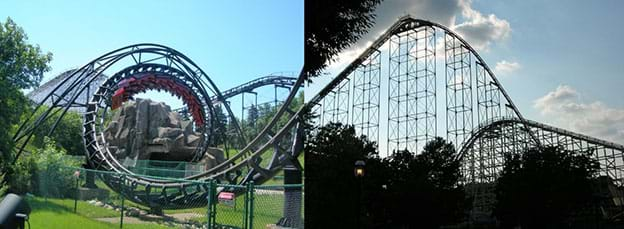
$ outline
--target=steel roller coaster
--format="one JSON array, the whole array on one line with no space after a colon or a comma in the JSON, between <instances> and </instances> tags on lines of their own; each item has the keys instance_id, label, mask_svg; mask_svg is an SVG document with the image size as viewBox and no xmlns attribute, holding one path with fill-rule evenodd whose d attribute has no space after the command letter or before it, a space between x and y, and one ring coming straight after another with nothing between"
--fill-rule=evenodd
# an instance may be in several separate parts
<instances>
[{"instance_id":1,"label":"steel roller coaster","mask_svg":"<svg viewBox=\"0 0 624 229\"><path fill-rule=\"evenodd\" d=\"M83 111L83 136L88 164L95 169L113 172L101 177L107 186L131 200L146 206L168 209L189 207L189 203L205 203L209 187L205 183L194 182L200 180L214 180L220 183L233 184L242 184L251 181L260 184L271 178L286 166L302 169L297 159L302 149L301 137L303 132L297 129L297 121L292 110L288 106L298 92L303 82L301 78L274 76L263 77L226 91L221 92L208 75L186 56L175 50L165 46L154 44L138 44L121 48L102 55L78 69L67 72L29 94L38 103L33 113L20 126L13 140L18 144L15 160L17 160L41 123L55 116L54 124L48 133L52 133L58 123L70 109ZM102 136L105 125L104 118L111 109L111 99L114 93L122 91L124 100L131 98L134 94L150 89L163 90L180 97L195 120L196 130L202 133L203 141L196 150L194 160L201 158L206 151L206 147L214 146L214 124L220 121L214 110L214 106L222 106L226 112L228 121L235 131L236 141L244 143L242 148L238 147L236 154L228 158L225 162L202 173L186 177L184 181L175 181L166 179L150 178L136 174L124 167L114 156L114 147L110 147ZM269 123L258 135L248 141L243 134L229 104L227 99L242 93L248 93L259 87L268 85L288 88L290 93ZM278 119L287 117L290 121L284 125L277 124ZM41 115L35 117L38 110Z\"/></svg>"}]
</instances>

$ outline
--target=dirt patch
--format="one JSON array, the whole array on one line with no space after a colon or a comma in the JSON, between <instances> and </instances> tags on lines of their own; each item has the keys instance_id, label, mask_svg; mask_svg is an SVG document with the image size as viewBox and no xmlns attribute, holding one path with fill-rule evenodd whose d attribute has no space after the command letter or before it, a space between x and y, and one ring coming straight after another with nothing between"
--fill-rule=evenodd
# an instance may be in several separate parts
<instances>
[{"instance_id":1,"label":"dirt patch","mask_svg":"<svg viewBox=\"0 0 624 229\"><path fill-rule=\"evenodd\" d=\"M124 223L132 224L136 224L145 223L149 221L144 221L138 218L134 217L124 216ZM96 220L109 223L118 224L120 221L120 217L107 217L105 218L96 218Z\"/></svg>"},{"instance_id":2,"label":"dirt patch","mask_svg":"<svg viewBox=\"0 0 624 229\"><path fill-rule=\"evenodd\" d=\"M206 214L191 213L175 213L173 214L168 214L166 215L172 217L180 221L186 221L190 219L200 217L205 215Z\"/></svg>"}]
</instances>

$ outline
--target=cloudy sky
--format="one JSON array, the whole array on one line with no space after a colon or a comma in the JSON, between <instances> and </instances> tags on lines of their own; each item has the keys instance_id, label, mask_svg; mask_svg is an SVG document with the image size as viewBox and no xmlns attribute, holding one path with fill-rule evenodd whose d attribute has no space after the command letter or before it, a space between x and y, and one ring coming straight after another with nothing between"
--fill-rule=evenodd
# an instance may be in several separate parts
<instances>
[{"instance_id":1,"label":"cloudy sky","mask_svg":"<svg viewBox=\"0 0 624 229\"><path fill-rule=\"evenodd\" d=\"M342 53L337 61L328 68L329 75L334 75L363 50L366 46L400 17L409 13L412 17L431 20L445 25L463 36L478 52L492 69L520 110L527 118L608 140L624 143L624 99L621 92L624 81L624 65L619 56L624 50L624 5L624 1L609 0L603 1L539 1L535 0L513 1L472 0L386 0L376 9L377 17L376 25L361 41ZM317 85L311 85L310 90L315 92ZM319 79L319 85L328 79Z\"/></svg>"}]
</instances>

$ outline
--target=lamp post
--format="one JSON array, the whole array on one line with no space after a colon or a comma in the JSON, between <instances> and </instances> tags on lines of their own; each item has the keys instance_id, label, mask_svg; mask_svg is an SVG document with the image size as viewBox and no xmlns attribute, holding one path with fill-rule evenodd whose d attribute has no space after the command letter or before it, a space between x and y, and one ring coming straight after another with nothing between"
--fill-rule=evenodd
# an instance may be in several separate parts
<instances>
[{"instance_id":1,"label":"lamp post","mask_svg":"<svg viewBox=\"0 0 624 229\"><path fill-rule=\"evenodd\" d=\"M365 175L365 171L364 166L365 168L365 162L363 160L359 160L355 162L355 167L354 172L355 176L359 179Z\"/></svg>"},{"instance_id":2,"label":"lamp post","mask_svg":"<svg viewBox=\"0 0 624 229\"><path fill-rule=\"evenodd\" d=\"M362 160L357 160L355 163L354 170L354 174L356 178L358 181L359 185L357 193L357 205L356 218L357 228L361 228L361 222L360 218L361 212L360 208L361 204L362 181L362 180L365 174L365 162Z\"/></svg>"}]
</instances>

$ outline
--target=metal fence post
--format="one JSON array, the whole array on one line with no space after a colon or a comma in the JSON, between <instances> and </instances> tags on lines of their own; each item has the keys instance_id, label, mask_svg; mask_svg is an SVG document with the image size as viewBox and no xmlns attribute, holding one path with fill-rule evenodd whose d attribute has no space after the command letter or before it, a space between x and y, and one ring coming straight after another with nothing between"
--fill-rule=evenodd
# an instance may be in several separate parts
<instances>
[{"instance_id":1,"label":"metal fence post","mask_svg":"<svg viewBox=\"0 0 624 229\"><path fill-rule=\"evenodd\" d=\"M79 184L80 174L80 170L76 170L74 173L74 175L76 178L75 192L74 203L74 213L78 212L77 211L77 204L79 193Z\"/></svg>"},{"instance_id":2,"label":"metal fence post","mask_svg":"<svg viewBox=\"0 0 624 229\"><path fill-rule=\"evenodd\" d=\"M249 224L247 220L249 216L249 185L248 185L246 186L245 187L245 202L243 208L243 228L247 229L247 227Z\"/></svg>"},{"instance_id":3,"label":"metal fence post","mask_svg":"<svg viewBox=\"0 0 624 229\"><path fill-rule=\"evenodd\" d=\"M248 184L248 188L249 196L248 201L249 199L249 212L248 221L249 225L248 228L252 229L253 227L253 223L254 205L254 182L252 181L251 180Z\"/></svg>"},{"instance_id":4,"label":"metal fence post","mask_svg":"<svg viewBox=\"0 0 624 229\"><path fill-rule=\"evenodd\" d=\"M207 228L210 229L213 227L215 215L216 215L215 208L212 207L215 205L213 196L215 195L216 187L215 189L215 184L213 180L210 180L208 183L207 204Z\"/></svg>"},{"instance_id":5,"label":"metal fence post","mask_svg":"<svg viewBox=\"0 0 624 229\"><path fill-rule=\"evenodd\" d=\"M120 182L120 188L121 204L121 208L120 213L121 211L120 220L120 228L123 228L124 210L124 194L123 188L124 190L125 176L127 175L123 174L122 174Z\"/></svg>"},{"instance_id":6,"label":"metal fence post","mask_svg":"<svg viewBox=\"0 0 624 229\"><path fill-rule=\"evenodd\" d=\"M43 182L44 184L42 189L44 197L45 202L47 203L48 199L49 191L48 183L49 177L49 164L44 172L43 178L44 176Z\"/></svg>"}]
</instances>

